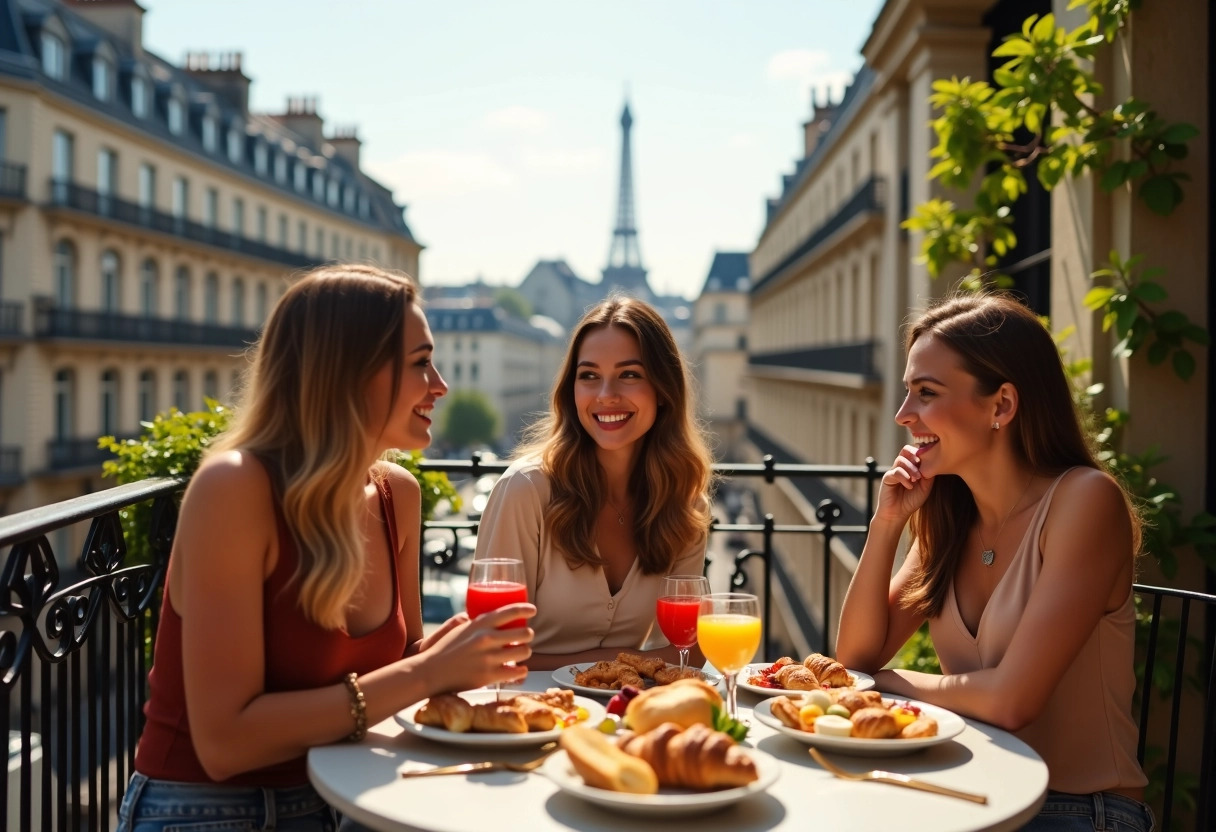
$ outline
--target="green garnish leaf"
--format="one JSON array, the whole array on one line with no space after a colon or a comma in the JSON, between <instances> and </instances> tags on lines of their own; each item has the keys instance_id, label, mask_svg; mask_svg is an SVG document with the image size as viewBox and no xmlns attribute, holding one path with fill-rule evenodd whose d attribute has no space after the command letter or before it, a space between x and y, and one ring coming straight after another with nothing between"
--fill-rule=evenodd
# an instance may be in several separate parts
<instances>
[{"instance_id":1,"label":"green garnish leaf","mask_svg":"<svg viewBox=\"0 0 1216 832\"><path fill-rule=\"evenodd\" d=\"M740 742L747 737L748 725L731 717L723 709L712 705L713 729L725 733L735 741Z\"/></svg>"}]
</instances>

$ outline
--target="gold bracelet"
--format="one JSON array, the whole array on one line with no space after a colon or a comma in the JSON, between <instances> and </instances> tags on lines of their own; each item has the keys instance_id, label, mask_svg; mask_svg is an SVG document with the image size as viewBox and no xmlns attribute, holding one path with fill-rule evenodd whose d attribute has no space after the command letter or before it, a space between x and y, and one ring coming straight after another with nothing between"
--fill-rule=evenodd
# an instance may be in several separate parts
<instances>
[{"instance_id":1,"label":"gold bracelet","mask_svg":"<svg viewBox=\"0 0 1216 832\"><path fill-rule=\"evenodd\" d=\"M364 694L358 682L358 675L352 671L343 678L350 697L350 713L355 725L354 731L346 737L349 742L360 742L367 734L366 709L366 702Z\"/></svg>"}]
</instances>

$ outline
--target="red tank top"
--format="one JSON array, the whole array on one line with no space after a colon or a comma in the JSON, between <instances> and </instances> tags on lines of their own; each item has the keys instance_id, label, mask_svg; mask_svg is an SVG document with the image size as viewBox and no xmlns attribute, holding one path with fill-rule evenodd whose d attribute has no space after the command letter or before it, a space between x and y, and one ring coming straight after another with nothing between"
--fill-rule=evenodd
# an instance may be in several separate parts
<instances>
[{"instance_id":1,"label":"red tank top","mask_svg":"<svg viewBox=\"0 0 1216 832\"><path fill-rule=\"evenodd\" d=\"M266 693L316 688L339 683L348 672L367 673L403 657L408 636L398 589L396 557L390 557L394 600L388 619L373 631L355 638L339 630L325 630L307 619L298 604L298 584L293 582L299 554L276 502L279 558L263 589L265 674ZM150 778L197 783L212 782L197 758L190 734L185 703L181 647L181 619L173 607L166 580L161 620L156 640L154 662L148 678L149 698L144 709L146 724L136 750L135 769ZM249 771L222 782L229 785L276 787L308 784L305 755L267 768ZM383 482L377 483L391 551L395 555L399 550L391 489Z\"/></svg>"}]
</instances>

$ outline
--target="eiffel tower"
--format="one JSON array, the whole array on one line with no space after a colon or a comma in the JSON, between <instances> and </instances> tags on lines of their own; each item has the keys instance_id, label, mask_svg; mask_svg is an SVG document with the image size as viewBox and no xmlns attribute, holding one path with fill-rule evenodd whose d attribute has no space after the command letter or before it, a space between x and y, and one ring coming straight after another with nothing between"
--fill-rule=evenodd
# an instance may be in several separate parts
<instances>
[{"instance_id":1,"label":"eiffel tower","mask_svg":"<svg viewBox=\"0 0 1216 832\"><path fill-rule=\"evenodd\" d=\"M606 294L616 290L647 301L654 301L654 296L647 281L647 271L642 265L635 224L630 133L633 121L627 101L621 115L622 139L619 197L616 226L613 232L607 266L603 269L601 285Z\"/></svg>"}]
</instances>

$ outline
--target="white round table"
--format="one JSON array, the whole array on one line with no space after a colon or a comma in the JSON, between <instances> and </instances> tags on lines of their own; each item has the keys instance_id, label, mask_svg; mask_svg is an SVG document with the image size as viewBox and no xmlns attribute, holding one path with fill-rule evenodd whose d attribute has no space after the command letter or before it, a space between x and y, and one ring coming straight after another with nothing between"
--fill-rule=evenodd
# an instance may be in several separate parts
<instances>
[{"instance_id":1,"label":"white round table","mask_svg":"<svg viewBox=\"0 0 1216 832\"><path fill-rule=\"evenodd\" d=\"M907 756L884 758L850 758L835 753L830 757L841 766L856 772L876 767L922 777L942 785L988 795L987 806L884 784L850 782L834 778L811 760L806 746L753 719L746 743L781 760L781 776L768 791L711 814L689 817L642 818L614 813L564 793L543 775L502 772L402 779L398 770L407 763L448 764L494 759L525 761L537 755L536 748L502 751L437 744L409 734L391 718L373 727L364 742L314 748L308 755L309 775L318 792L344 815L378 832L422 831L429 832L545 832L549 830L612 830L658 826L673 832L760 832L764 830L874 830L878 832L966 832L1017 829L1036 813L1047 795L1047 767L1034 751L1010 733L969 719L965 730L953 740ZM549 671L530 672L523 689L542 690L553 685ZM747 718L758 698L740 690L740 717Z\"/></svg>"}]
</instances>

